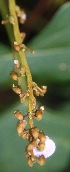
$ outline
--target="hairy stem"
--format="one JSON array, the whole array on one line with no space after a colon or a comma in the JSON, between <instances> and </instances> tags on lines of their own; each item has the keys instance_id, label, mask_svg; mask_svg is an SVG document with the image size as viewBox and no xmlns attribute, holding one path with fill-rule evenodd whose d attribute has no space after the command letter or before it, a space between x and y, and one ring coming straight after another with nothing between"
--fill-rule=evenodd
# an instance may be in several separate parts
<instances>
[{"instance_id":1,"label":"hairy stem","mask_svg":"<svg viewBox=\"0 0 70 172\"><path fill-rule=\"evenodd\" d=\"M20 50L19 53L19 57L21 60L21 61L23 68L25 68L26 75L27 79L27 83L29 92L29 105L28 109L29 113L28 118L29 116L29 124L32 129L33 125L33 122L31 112L32 114L33 102L33 95L32 82L32 78L30 70L25 56L24 52ZM9 0L9 7L10 15L12 18L14 23L13 26L14 37L16 42L20 45L22 44L22 42L20 34L18 20L16 14L16 5L15 0Z\"/></svg>"}]
</instances>

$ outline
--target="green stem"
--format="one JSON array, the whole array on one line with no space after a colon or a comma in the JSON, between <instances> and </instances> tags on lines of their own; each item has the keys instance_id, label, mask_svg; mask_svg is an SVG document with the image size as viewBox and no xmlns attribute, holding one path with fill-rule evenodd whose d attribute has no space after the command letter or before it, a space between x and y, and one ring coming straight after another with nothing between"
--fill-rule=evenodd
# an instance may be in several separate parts
<instances>
[{"instance_id":1,"label":"green stem","mask_svg":"<svg viewBox=\"0 0 70 172\"><path fill-rule=\"evenodd\" d=\"M32 129L33 125L33 122L31 112L32 114L33 104L33 95L32 82L32 78L30 70L25 56L24 52L20 50L19 53L19 57L20 57L23 68L25 68L26 75L27 79L28 88L29 92L29 105L28 109L29 113L29 124ZM13 29L15 41L20 45L22 44L22 42L20 34L18 20L16 15L16 11L15 8L16 10L16 5L15 0L9 0L9 5L10 17L11 15L14 21L13 28Z\"/></svg>"}]
</instances>

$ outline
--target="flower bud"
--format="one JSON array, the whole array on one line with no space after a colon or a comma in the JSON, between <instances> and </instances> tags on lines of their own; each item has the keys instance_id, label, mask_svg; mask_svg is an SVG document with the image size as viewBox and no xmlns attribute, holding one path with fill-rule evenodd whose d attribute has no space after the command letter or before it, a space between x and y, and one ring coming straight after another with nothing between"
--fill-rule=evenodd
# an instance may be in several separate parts
<instances>
[{"instance_id":1,"label":"flower bud","mask_svg":"<svg viewBox=\"0 0 70 172\"><path fill-rule=\"evenodd\" d=\"M35 146L31 143L29 143L27 147L27 152L32 151L34 147Z\"/></svg>"},{"instance_id":2,"label":"flower bud","mask_svg":"<svg viewBox=\"0 0 70 172\"><path fill-rule=\"evenodd\" d=\"M15 117L20 120L23 120L23 116L21 112L18 110L14 112Z\"/></svg>"},{"instance_id":3,"label":"flower bud","mask_svg":"<svg viewBox=\"0 0 70 172\"><path fill-rule=\"evenodd\" d=\"M38 160L38 162L40 165L44 165L45 163L45 159L44 155L41 155Z\"/></svg>"},{"instance_id":4,"label":"flower bud","mask_svg":"<svg viewBox=\"0 0 70 172\"><path fill-rule=\"evenodd\" d=\"M44 94L45 94L47 90L47 86L41 86L42 89Z\"/></svg>"},{"instance_id":5,"label":"flower bud","mask_svg":"<svg viewBox=\"0 0 70 172\"><path fill-rule=\"evenodd\" d=\"M36 161L36 159L34 155L31 155L31 160L34 164Z\"/></svg>"},{"instance_id":6,"label":"flower bud","mask_svg":"<svg viewBox=\"0 0 70 172\"><path fill-rule=\"evenodd\" d=\"M22 93L22 91L20 95L19 94L20 98L20 102L23 103L24 103L27 96L26 93Z\"/></svg>"},{"instance_id":7,"label":"flower bud","mask_svg":"<svg viewBox=\"0 0 70 172\"><path fill-rule=\"evenodd\" d=\"M37 110L35 113L35 116L37 120L41 120L42 118L42 111L41 110Z\"/></svg>"},{"instance_id":8,"label":"flower bud","mask_svg":"<svg viewBox=\"0 0 70 172\"><path fill-rule=\"evenodd\" d=\"M44 106L40 106L40 110L41 110L43 114L44 111Z\"/></svg>"},{"instance_id":9,"label":"flower bud","mask_svg":"<svg viewBox=\"0 0 70 172\"><path fill-rule=\"evenodd\" d=\"M39 132L39 137L38 137L40 140L40 142L45 143L46 139L45 134L43 132Z\"/></svg>"},{"instance_id":10,"label":"flower bud","mask_svg":"<svg viewBox=\"0 0 70 172\"><path fill-rule=\"evenodd\" d=\"M22 138L25 139L29 139L29 132L26 131L28 130L24 131L21 135Z\"/></svg>"},{"instance_id":11,"label":"flower bud","mask_svg":"<svg viewBox=\"0 0 70 172\"><path fill-rule=\"evenodd\" d=\"M18 80L18 76L17 76L16 72L12 71L10 74L10 77L14 80Z\"/></svg>"},{"instance_id":12,"label":"flower bud","mask_svg":"<svg viewBox=\"0 0 70 172\"><path fill-rule=\"evenodd\" d=\"M22 32L20 34L22 41L22 43L25 38L26 36L26 33Z\"/></svg>"},{"instance_id":13,"label":"flower bud","mask_svg":"<svg viewBox=\"0 0 70 172\"><path fill-rule=\"evenodd\" d=\"M14 44L14 48L16 51L20 51L20 46L15 40Z\"/></svg>"},{"instance_id":14,"label":"flower bud","mask_svg":"<svg viewBox=\"0 0 70 172\"><path fill-rule=\"evenodd\" d=\"M16 86L13 84L13 90L16 94L20 94L21 93L21 89Z\"/></svg>"},{"instance_id":15,"label":"flower bud","mask_svg":"<svg viewBox=\"0 0 70 172\"><path fill-rule=\"evenodd\" d=\"M37 148L39 151L43 151L45 147L45 144L44 143L40 143L39 141Z\"/></svg>"},{"instance_id":16,"label":"flower bud","mask_svg":"<svg viewBox=\"0 0 70 172\"><path fill-rule=\"evenodd\" d=\"M20 136L24 130L24 128L25 128L27 123L26 120L24 120L17 123L17 131L19 135Z\"/></svg>"},{"instance_id":17,"label":"flower bud","mask_svg":"<svg viewBox=\"0 0 70 172\"><path fill-rule=\"evenodd\" d=\"M35 127L30 129L30 134L35 138L33 139L37 139L39 134L38 128Z\"/></svg>"},{"instance_id":18,"label":"flower bud","mask_svg":"<svg viewBox=\"0 0 70 172\"><path fill-rule=\"evenodd\" d=\"M33 165L33 163L29 155L28 160L28 164L31 168Z\"/></svg>"},{"instance_id":19,"label":"flower bud","mask_svg":"<svg viewBox=\"0 0 70 172\"><path fill-rule=\"evenodd\" d=\"M39 92L35 87L33 90L35 95L38 96L39 96Z\"/></svg>"}]
</instances>

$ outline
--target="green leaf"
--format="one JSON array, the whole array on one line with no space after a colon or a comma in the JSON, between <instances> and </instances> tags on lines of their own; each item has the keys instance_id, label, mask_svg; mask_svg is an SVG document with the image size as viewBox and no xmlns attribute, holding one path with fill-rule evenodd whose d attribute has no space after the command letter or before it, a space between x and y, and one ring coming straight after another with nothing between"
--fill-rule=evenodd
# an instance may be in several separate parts
<instances>
[{"instance_id":1,"label":"green leaf","mask_svg":"<svg viewBox=\"0 0 70 172\"><path fill-rule=\"evenodd\" d=\"M13 113L15 109L20 109L25 115L26 111L26 105L21 105L18 103L14 105L13 105L6 111L1 114L0 121L0 168L1 172L19 172L19 171L23 172L23 169L30 172L36 171L37 170L39 172L45 171L44 172L48 171L48 172L52 171L53 172L57 171L59 172L64 171L64 170L67 166L68 162L70 147L70 135L69 130L70 132L70 127L69 118L70 120L69 114L67 111L62 113L63 109L62 107L62 111L59 110L58 112L52 111L49 109L45 109L45 113L43 117L43 120L38 122L35 121L35 127L36 125L39 129L44 131L46 135L47 135L55 142L56 146L56 150L54 154L46 160L46 164L42 167L37 164L36 164L31 168L27 165L27 161L25 157L25 148L28 143L17 135L16 128L17 118L16 120L13 114ZM70 105L69 108L70 110Z\"/></svg>"},{"instance_id":2,"label":"green leaf","mask_svg":"<svg viewBox=\"0 0 70 172\"><path fill-rule=\"evenodd\" d=\"M70 48L64 48L66 49L60 48L60 52L58 49L51 49L50 51L48 50L39 50L37 51L36 49L34 56L30 56L30 54L27 54L28 60L29 65L34 78L35 78L35 80L42 84L43 83L52 82L56 83L56 82L61 84L62 82L66 82L70 81Z\"/></svg>"},{"instance_id":3,"label":"green leaf","mask_svg":"<svg viewBox=\"0 0 70 172\"><path fill-rule=\"evenodd\" d=\"M11 87L12 83L12 78L11 80L9 73L10 75L10 73L13 69L13 62L12 55L10 54L5 54L1 53L0 56L1 56L0 61L0 88L4 89L5 88L9 89L7 88ZM4 48L4 53L6 51Z\"/></svg>"},{"instance_id":4,"label":"green leaf","mask_svg":"<svg viewBox=\"0 0 70 172\"><path fill-rule=\"evenodd\" d=\"M29 45L33 48L36 49L41 49L41 48L43 49L48 48L46 49L54 48L58 48L58 50L60 51L59 47L60 48L61 47L70 47L70 2L67 3L60 7L61 8L57 11L52 20L40 33L40 34L33 39Z\"/></svg>"}]
</instances>

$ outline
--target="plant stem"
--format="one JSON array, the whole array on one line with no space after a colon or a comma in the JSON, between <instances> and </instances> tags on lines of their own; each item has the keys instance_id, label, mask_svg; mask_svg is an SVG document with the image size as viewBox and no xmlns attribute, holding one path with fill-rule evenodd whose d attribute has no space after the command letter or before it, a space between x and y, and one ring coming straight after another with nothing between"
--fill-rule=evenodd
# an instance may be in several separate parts
<instances>
[{"instance_id":1,"label":"plant stem","mask_svg":"<svg viewBox=\"0 0 70 172\"><path fill-rule=\"evenodd\" d=\"M28 108L29 114L28 112L29 116L28 114L29 120L29 124L31 129L33 126L33 122L31 112L32 114L33 104L33 95L32 82L32 78L30 70L25 56L24 52L20 50L19 53L19 57L21 60L21 61L23 68L25 68L26 75L27 79L27 83L29 92L29 103ZM14 37L16 42L20 45L22 44L22 42L20 34L18 20L16 14L16 5L15 0L9 0L9 7L10 15L12 18L14 23L13 26Z\"/></svg>"}]
</instances>

